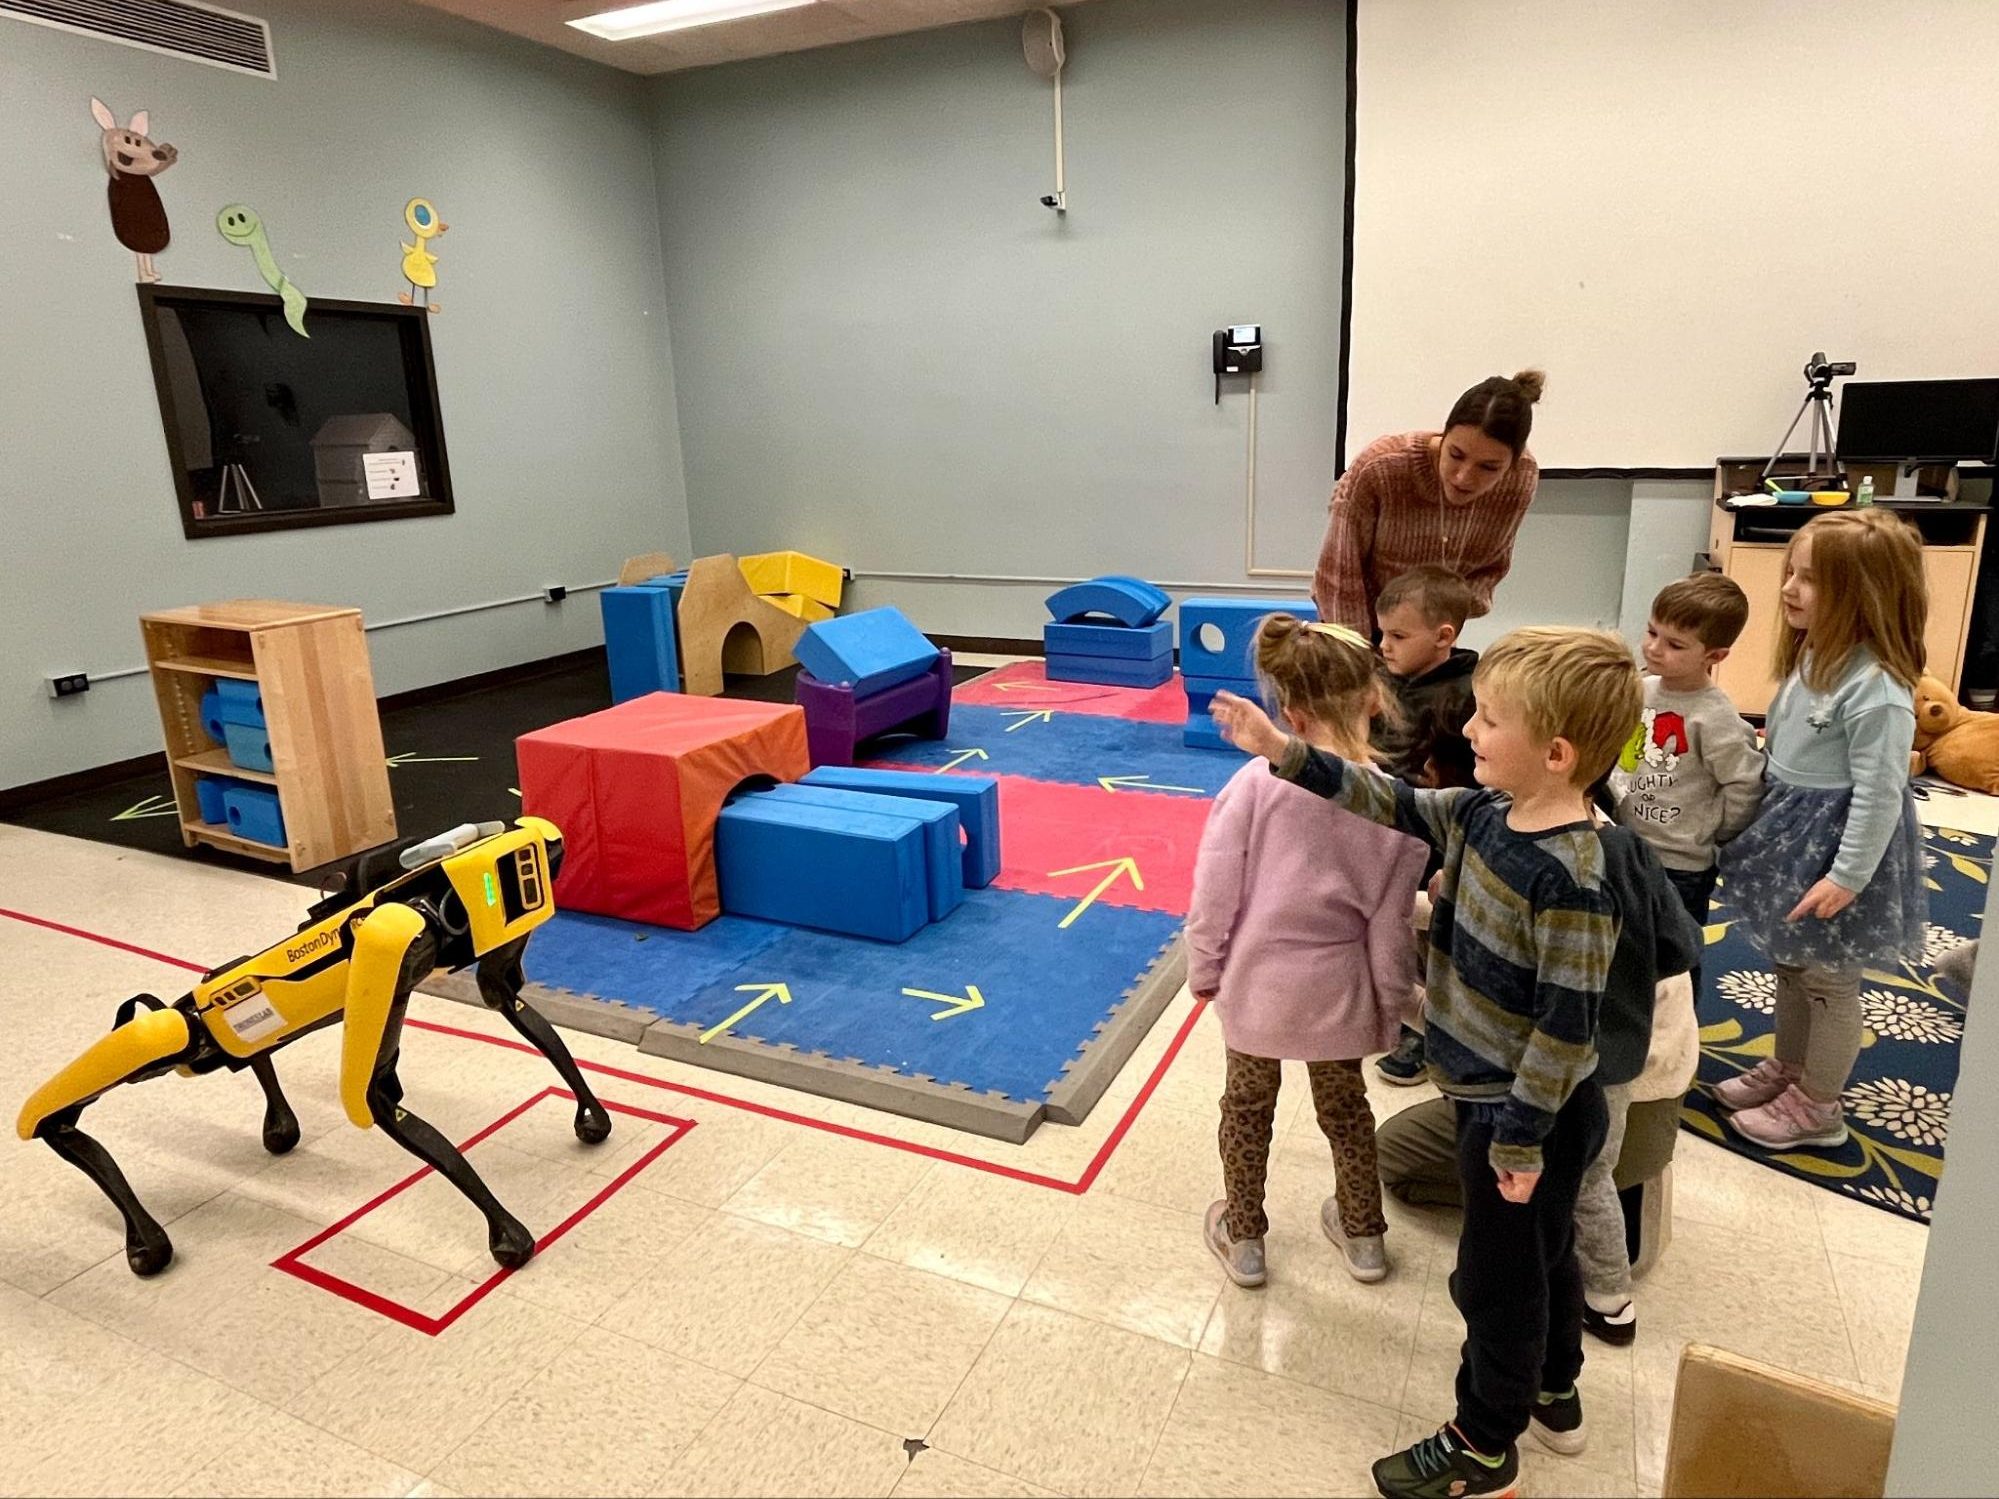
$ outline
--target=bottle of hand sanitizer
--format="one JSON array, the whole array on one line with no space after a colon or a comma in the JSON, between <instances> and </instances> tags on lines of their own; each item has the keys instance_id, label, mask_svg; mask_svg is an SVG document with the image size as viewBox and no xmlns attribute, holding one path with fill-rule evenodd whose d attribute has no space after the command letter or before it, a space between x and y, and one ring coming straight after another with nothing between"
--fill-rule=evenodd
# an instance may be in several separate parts
<instances>
[{"instance_id":1,"label":"bottle of hand sanitizer","mask_svg":"<svg viewBox=\"0 0 1999 1499\"><path fill-rule=\"evenodd\" d=\"M1868 506L1874 504L1874 479L1872 475L1863 475L1857 495L1856 504L1863 506Z\"/></svg>"}]
</instances>

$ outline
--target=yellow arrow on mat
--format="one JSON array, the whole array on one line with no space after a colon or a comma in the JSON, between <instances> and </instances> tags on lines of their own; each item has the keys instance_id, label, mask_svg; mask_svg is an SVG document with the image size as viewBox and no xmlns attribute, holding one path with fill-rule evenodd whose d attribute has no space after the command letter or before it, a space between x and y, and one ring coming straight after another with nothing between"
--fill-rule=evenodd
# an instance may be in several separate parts
<instances>
[{"instance_id":1,"label":"yellow arrow on mat","mask_svg":"<svg viewBox=\"0 0 1999 1499\"><path fill-rule=\"evenodd\" d=\"M965 997L905 987L901 992L905 996L943 1003L946 1008L932 1014L930 1018L933 1022L940 1021L984 1007L985 1001L977 985L967 985Z\"/></svg>"},{"instance_id":2,"label":"yellow arrow on mat","mask_svg":"<svg viewBox=\"0 0 1999 1499\"><path fill-rule=\"evenodd\" d=\"M980 748L952 751L954 758L938 769L937 773L949 772L973 758L984 760L990 758L986 751Z\"/></svg>"},{"instance_id":3,"label":"yellow arrow on mat","mask_svg":"<svg viewBox=\"0 0 1999 1499\"><path fill-rule=\"evenodd\" d=\"M1170 792L1188 792L1196 794L1205 794L1202 788L1195 788L1173 785L1151 783L1149 776L1137 775L1122 776L1100 776L1098 780L1101 787L1108 792L1114 793L1119 790L1165 791Z\"/></svg>"},{"instance_id":4,"label":"yellow arrow on mat","mask_svg":"<svg viewBox=\"0 0 1999 1499\"><path fill-rule=\"evenodd\" d=\"M1060 688L1044 683L1028 681L1007 681L993 684L996 691L1011 692L1017 691L1046 693L1060 691Z\"/></svg>"},{"instance_id":5,"label":"yellow arrow on mat","mask_svg":"<svg viewBox=\"0 0 1999 1499\"><path fill-rule=\"evenodd\" d=\"M793 997L787 985L780 983L735 985L737 992L757 992L757 997L721 1022L700 1035L698 1044L705 1045L717 1035L725 1032L773 998L781 1004L789 1004Z\"/></svg>"},{"instance_id":6,"label":"yellow arrow on mat","mask_svg":"<svg viewBox=\"0 0 1999 1499\"><path fill-rule=\"evenodd\" d=\"M1035 721L1052 722L1055 710L1002 710L1002 716L1014 718L1020 720L1009 725L1005 732L1010 733Z\"/></svg>"},{"instance_id":7,"label":"yellow arrow on mat","mask_svg":"<svg viewBox=\"0 0 1999 1499\"><path fill-rule=\"evenodd\" d=\"M413 752L404 752L387 758L386 762L392 769L407 764L434 763L472 763L478 760L478 756L424 757L418 756Z\"/></svg>"},{"instance_id":8,"label":"yellow arrow on mat","mask_svg":"<svg viewBox=\"0 0 1999 1499\"><path fill-rule=\"evenodd\" d=\"M1110 871L1085 898L1058 923L1058 929L1066 929L1121 877L1128 875L1135 889L1142 891L1144 887L1138 864L1133 858L1128 856L1113 860L1107 860L1050 873L1051 879L1101 869Z\"/></svg>"},{"instance_id":9,"label":"yellow arrow on mat","mask_svg":"<svg viewBox=\"0 0 1999 1499\"><path fill-rule=\"evenodd\" d=\"M170 797L148 796L137 803L112 816L111 820L139 820L147 818L177 815L178 810L177 803Z\"/></svg>"}]
</instances>

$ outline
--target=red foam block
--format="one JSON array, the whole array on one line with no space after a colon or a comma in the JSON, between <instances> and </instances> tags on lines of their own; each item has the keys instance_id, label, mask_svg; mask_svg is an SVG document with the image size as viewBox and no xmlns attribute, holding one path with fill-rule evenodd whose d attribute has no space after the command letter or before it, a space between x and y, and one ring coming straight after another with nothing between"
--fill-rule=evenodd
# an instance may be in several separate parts
<instances>
[{"instance_id":1,"label":"red foam block","mask_svg":"<svg viewBox=\"0 0 1999 1499\"><path fill-rule=\"evenodd\" d=\"M564 836L564 862L554 890L560 907L686 930L695 930L721 913L713 844L716 820L725 798L746 779L760 774L787 781L802 778L810 768L803 711L797 707L655 692L521 737L516 742L523 812L552 821Z\"/></svg>"}]
</instances>

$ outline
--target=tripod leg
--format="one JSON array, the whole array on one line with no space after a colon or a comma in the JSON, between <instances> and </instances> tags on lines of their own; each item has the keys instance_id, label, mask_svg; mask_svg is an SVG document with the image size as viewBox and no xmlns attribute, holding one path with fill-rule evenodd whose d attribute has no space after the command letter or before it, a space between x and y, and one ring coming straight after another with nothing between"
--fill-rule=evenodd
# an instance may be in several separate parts
<instances>
[{"instance_id":1,"label":"tripod leg","mask_svg":"<svg viewBox=\"0 0 1999 1499\"><path fill-rule=\"evenodd\" d=\"M272 1060L267 1054L251 1060L251 1069L262 1089L267 1104L262 1130L263 1147L274 1156L287 1153L297 1145L301 1136L299 1123L281 1089Z\"/></svg>"},{"instance_id":2,"label":"tripod leg","mask_svg":"<svg viewBox=\"0 0 1999 1499\"><path fill-rule=\"evenodd\" d=\"M599 1144L611 1134L611 1117L588 1086L565 1043L548 1020L522 998L524 976L520 959L528 939L524 937L482 956L476 973L483 1002L506 1018L522 1036L533 1044L553 1065L576 1098L575 1135L586 1144Z\"/></svg>"},{"instance_id":3,"label":"tripod leg","mask_svg":"<svg viewBox=\"0 0 1999 1499\"><path fill-rule=\"evenodd\" d=\"M391 1053L369 1089L369 1098L375 1109L376 1122L393 1141L443 1175L483 1214L489 1228L489 1247L495 1261L510 1270L526 1264L536 1252L533 1234L500 1204L488 1187L452 1143L427 1122L392 1100L401 1096L401 1087L394 1074L396 1057Z\"/></svg>"},{"instance_id":4,"label":"tripod leg","mask_svg":"<svg viewBox=\"0 0 1999 1499\"><path fill-rule=\"evenodd\" d=\"M82 1109L80 1105L45 1120L38 1134L58 1156L76 1167L91 1179L119 1211L126 1225L126 1255L131 1271L144 1278L156 1275L167 1267L174 1256L171 1241L163 1228L144 1208L113 1158L98 1141L74 1127Z\"/></svg>"}]
</instances>

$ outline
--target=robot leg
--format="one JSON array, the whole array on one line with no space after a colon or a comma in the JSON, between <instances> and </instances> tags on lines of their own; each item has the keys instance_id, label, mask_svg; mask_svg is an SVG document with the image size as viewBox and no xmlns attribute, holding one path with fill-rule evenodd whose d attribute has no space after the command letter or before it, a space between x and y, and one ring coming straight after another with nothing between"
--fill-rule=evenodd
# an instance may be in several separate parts
<instances>
[{"instance_id":1,"label":"robot leg","mask_svg":"<svg viewBox=\"0 0 1999 1499\"><path fill-rule=\"evenodd\" d=\"M477 983L486 1006L502 1015L550 1061L573 1093L577 1106L573 1127L577 1138L587 1144L598 1144L610 1136L612 1120L585 1081L568 1048L554 1027L521 996L524 982L521 957L528 939L524 936L481 957L477 970Z\"/></svg>"}]
</instances>

